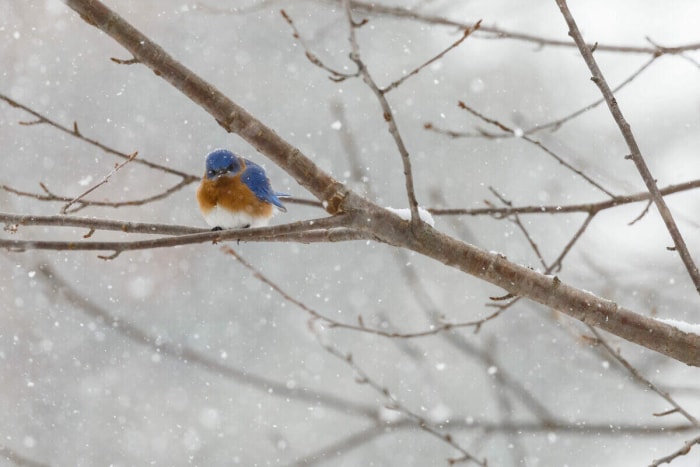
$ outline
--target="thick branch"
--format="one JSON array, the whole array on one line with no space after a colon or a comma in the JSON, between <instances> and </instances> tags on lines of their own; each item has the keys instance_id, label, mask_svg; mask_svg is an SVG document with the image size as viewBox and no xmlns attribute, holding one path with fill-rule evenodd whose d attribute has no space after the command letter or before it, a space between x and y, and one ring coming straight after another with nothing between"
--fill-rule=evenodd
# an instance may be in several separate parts
<instances>
[{"instance_id":1,"label":"thick branch","mask_svg":"<svg viewBox=\"0 0 700 467\"><path fill-rule=\"evenodd\" d=\"M227 130L236 132L292 175L322 201L329 212L334 213L343 210L353 213L362 212L362 216L350 214L339 227L358 229L367 236L392 245L407 248L503 288L512 294L526 297L587 323L690 365L700 366L700 335L688 334L664 323L636 314L609 301L562 283L558 278L540 274L526 267L509 262L501 255L485 251L447 236L423 223L415 223L410 227L408 222L356 195L321 170L300 152L209 84L170 57L159 47L96 0L67 0L68 4L90 22L109 34L133 53L137 58L213 115ZM239 230L219 234L231 239L244 238Z\"/></svg>"},{"instance_id":2,"label":"thick branch","mask_svg":"<svg viewBox=\"0 0 700 467\"><path fill-rule=\"evenodd\" d=\"M240 106L233 102L216 88L177 61L151 40L98 0L66 0L67 5L79 14L85 21L106 33L128 50L141 63L149 67L159 76L164 79L213 116L221 126L230 132L236 133L295 178L298 183L307 189L322 202L329 213L334 214L342 211L341 203L347 194L344 186L319 168L298 149L287 142Z\"/></svg>"},{"instance_id":3,"label":"thick branch","mask_svg":"<svg viewBox=\"0 0 700 467\"><path fill-rule=\"evenodd\" d=\"M510 262L501 254L485 251L450 237L423 223L411 231L404 222L395 216L385 215L380 219L372 219L371 224L378 228L376 234L385 242L413 250L505 289L511 294L525 297L593 326L693 366L700 366L700 335L686 333L659 321L633 312L613 302L561 282L557 277L540 274L527 267Z\"/></svg>"}]
</instances>

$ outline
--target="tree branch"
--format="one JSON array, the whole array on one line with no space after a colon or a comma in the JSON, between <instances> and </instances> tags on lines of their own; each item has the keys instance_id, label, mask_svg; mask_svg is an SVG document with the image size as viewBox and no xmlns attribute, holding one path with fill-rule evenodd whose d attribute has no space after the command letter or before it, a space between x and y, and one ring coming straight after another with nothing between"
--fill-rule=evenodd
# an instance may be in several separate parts
<instances>
[{"instance_id":1,"label":"tree branch","mask_svg":"<svg viewBox=\"0 0 700 467\"><path fill-rule=\"evenodd\" d=\"M643 180L674 242L675 246L697 290L700 294L700 272L694 262L688 250L684 240L662 195L642 155L639 147L630 127L623 114L593 55L592 49L586 44L570 11L565 0L556 0L569 28L569 34L574 40L592 75L592 80L599 88L615 121L619 128L631 153L627 157L633 161Z\"/></svg>"},{"instance_id":2,"label":"tree branch","mask_svg":"<svg viewBox=\"0 0 700 467\"><path fill-rule=\"evenodd\" d=\"M503 255L485 251L450 237L421 222L410 223L362 198L321 170L307 157L213 87L171 57L158 46L97 0L67 0L68 5L81 15L85 20L107 33L129 50L142 63L148 66L216 118L227 131L234 131L285 170L323 202L327 211L333 214L343 211L351 214L341 227L356 229L377 240L399 247L407 248L503 288L513 295L523 296L582 321L690 365L700 366L700 335L685 333L669 325L635 313L612 302L565 284L555 277L542 275L528 268L507 261ZM240 231L230 231L219 234L244 239ZM260 235L258 229L252 229L246 235Z\"/></svg>"},{"instance_id":3,"label":"tree branch","mask_svg":"<svg viewBox=\"0 0 700 467\"><path fill-rule=\"evenodd\" d=\"M394 140L401 157L405 182L406 193L411 214L411 225L418 225L421 221L418 209L418 202L415 195L414 180L410 158L409 154L399 130L392 110L385 95L385 91L379 88L369 72L366 65L361 59L359 46L356 36L356 30L360 25L353 21L349 0L344 0L344 7L349 29L349 40L351 47L350 59L358 66L359 73L363 80L375 95L382 109L384 119L387 123L391 135Z\"/></svg>"},{"instance_id":4,"label":"tree branch","mask_svg":"<svg viewBox=\"0 0 700 467\"><path fill-rule=\"evenodd\" d=\"M168 53L98 0L66 0L66 4L75 11L89 24L103 31L123 46L141 63L149 67L160 77L168 82L214 117L226 131L236 133L258 150L294 177L296 181L307 189L323 203L326 210L331 214L341 213L343 209L341 205L350 194L343 185L323 171L298 149L288 143L243 108L232 101L213 86L205 81L172 57Z\"/></svg>"},{"instance_id":5,"label":"tree branch","mask_svg":"<svg viewBox=\"0 0 700 467\"><path fill-rule=\"evenodd\" d=\"M452 20L444 17L422 13L413 8L405 8L397 6L388 6L373 2L368 2L356 0L351 0L352 8L372 14L403 19L408 19L429 24L434 24L465 29L473 28L475 23L470 23ZM488 33L490 38L518 40L533 43L541 47L547 46L554 47L571 47L575 46L570 41L550 39L539 36L507 30L501 27L482 24L479 29L481 33ZM700 43L691 43L678 46L668 47L655 46L651 47L644 47L606 44L598 44L596 50L609 52L663 55L667 54L677 55L687 51L692 51L700 49ZM335 4L344 0L333 0ZM590 48L595 44L588 44Z\"/></svg>"}]
</instances>

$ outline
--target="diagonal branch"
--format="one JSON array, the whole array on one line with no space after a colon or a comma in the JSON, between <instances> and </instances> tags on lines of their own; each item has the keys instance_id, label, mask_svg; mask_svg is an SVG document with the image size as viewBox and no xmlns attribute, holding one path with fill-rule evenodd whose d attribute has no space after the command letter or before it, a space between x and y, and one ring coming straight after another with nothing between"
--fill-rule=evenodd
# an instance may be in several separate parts
<instances>
[{"instance_id":1,"label":"diagonal branch","mask_svg":"<svg viewBox=\"0 0 700 467\"><path fill-rule=\"evenodd\" d=\"M61 209L61 214L67 214L69 208L74 204L82 200L82 198L89 194L101 186L107 183L113 175L127 164L135 159L138 153L139 152L135 152L130 155L128 159L119 164L116 165L111 172L104 176L102 180L96 184L86 190L66 203Z\"/></svg>"},{"instance_id":2,"label":"diagonal branch","mask_svg":"<svg viewBox=\"0 0 700 467\"><path fill-rule=\"evenodd\" d=\"M51 119L29 107L0 93L0 100L7 102L10 106L23 110L38 119L30 124L46 124L57 129L62 132L67 134L98 148L105 152L123 159L129 159L130 154L120 152L96 140L84 136L79 129L77 122L74 122L72 129L65 126ZM133 162L167 173L178 176L188 183L191 183L199 179L199 177L179 171L173 169L169 167L148 161L142 158L138 158Z\"/></svg>"},{"instance_id":3,"label":"diagonal branch","mask_svg":"<svg viewBox=\"0 0 700 467\"><path fill-rule=\"evenodd\" d=\"M683 447L672 453L659 459L655 460L651 463L649 467L658 467L664 464L669 463L669 464L677 458L688 454L692 448L696 445L700 445L700 436L685 442Z\"/></svg>"},{"instance_id":4,"label":"diagonal branch","mask_svg":"<svg viewBox=\"0 0 700 467\"><path fill-rule=\"evenodd\" d=\"M623 136L630 151L630 155L625 156L633 161L643 180L674 242L675 246L697 290L700 294L700 272L694 262L688 250L684 240L662 195L645 161L629 124L623 115L614 95L597 64L590 47L586 44L570 11L565 0L556 0L559 7L569 27L569 34L574 40L592 75L592 80L599 88L605 99L609 109Z\"/></svg>"},{"instance_id":5,"label":"diagonal branch","mask_svg":"<svg viewBox=\"0 0 700 467\"><path fill-rule=\"evenodd\" d=\"M228 131L237 133L291 175L319 199L330 214L345 212L350 216L336 229L321 232L321 236L330 236L335 241L338 234L344 241L349 238L369 238L397 247L409 249L504 289L514 295L523 296L630 341L690 365L700 366L700 335L683 332L675 327L634 312L615 303L564 283L556 277L547 276L507 260L502 254L486 251L448 236L420 221L411 223L355 194L318 167L309 158L215 88L171 57L162 49L97 0L66 0L67 4L91 24L101 29L133 53L140 63L145 64L212 115ZM233 239L247 235L261 235L259 230L255 232L232 231L220 233ZM318 236L318 231L312 231L307 234Z\"/></svg>"},{"instance_id":6,"label":"diagonal branch","mask_svg":"<svg viewBox=\"0 0 700 467\"><path fill-rule=\"evenodd\" d=\"M407 74L391 83L382 89L383 94L389 92L401 85L404 81L417 74L426 67L430 65L445 56L450 51L457 47L475 31L478 30L481 24L481 19L473 25L473 27L464 29L462 36L456 41L441 52L417 67Z\"/></svg>"},{"instance_id":7,"label":"diagonal branch","mask_svg":"<svg viewBox=\"0 0 700 467\"><path fill-rule=\"evenodd\" d=\"M669 394L658 387L652 382L646 378L631 364L624 358L619 350L615 350L602 336L595 328L588 326L589 330L593 333L596 339L596 344L600 345L630 373L641 385L650 389L664 399L674 408L672 412L677 412L687 419L694 427L700 427L700 424L697 419L675 401Z\"/></svg>"},{"instance_id":8,"label":"diagonal branch","mask_svg":"<svg viewBox=\"0 0 700 467\"><path fill-rule=\"evenodd\" d=\"M98 28L110 36L124 47L141 63L149 67L160 77L165 80L213 116L226 131L236 133L292 176L322 202L327 211L331 214L342 212L344 202L350 194L342 184L323 171L298 149L287 142L242 107L232 101L217 89L175 59L159 46L98 0L66 0L66 4L77 13L89 24Z\"/></svg>"},{"instance_id":9,"label":"diagonal branch","mask_svg":"<svg viewBox=\"0 0 700 467\"><path fill-rule=\"evenodd\" d=\"M459 101L458 106L481 120L494 126L505 132L520 138L539 148L556 160L560 164L582 178L594 187L613 198L615 197L612 193L587 175L582 171L566 161L539 141L532 138L524 134L518 135L518 131L510 128L499 121L488 117L477 111L462 101Z\"/></svg>"},{"instance_id":10,"label":"diagonal branch","mask_svg":"<svg viewBox=\"0 0 700 467\"><path fill-rule=\"evenodd\" d=\"M361 58L355 30L359 25L353 21L349 0L344 0L344 6L349 26L349 39L351 46L351 50L350 58L357 66L361 77L375 95L382 108L384 119L388 123L390 133L393 138L401 156L405 181L406 193L408 198L411 215L411 224L416 225L421 223L418 207L418 203L415 194L413 173L409 154L399 130L392 110L386 98L384 90L380 89L372 77Z\"/></svg>"}]
</instances>

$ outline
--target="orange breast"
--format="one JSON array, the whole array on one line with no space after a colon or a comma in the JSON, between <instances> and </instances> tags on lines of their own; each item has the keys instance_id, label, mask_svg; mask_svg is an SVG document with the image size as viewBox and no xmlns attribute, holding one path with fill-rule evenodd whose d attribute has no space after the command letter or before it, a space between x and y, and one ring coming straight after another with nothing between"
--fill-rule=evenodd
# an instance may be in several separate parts
<instances>
[{"instance_id":1,"label":"orange breast","mask_svg":"<svg viewBox=\"0 0 700 467\"><path fill-rule=\"evenodd\" d=\"M197 191L197 197L201 210L206 213L210 211L215 205L233 212L245 212L254 217L268 217L272 215L272 204L259 200L255 195L240 179L240 174L233 176L220 176L213 180L204 177Z\"/></svg>"}]
</instances>

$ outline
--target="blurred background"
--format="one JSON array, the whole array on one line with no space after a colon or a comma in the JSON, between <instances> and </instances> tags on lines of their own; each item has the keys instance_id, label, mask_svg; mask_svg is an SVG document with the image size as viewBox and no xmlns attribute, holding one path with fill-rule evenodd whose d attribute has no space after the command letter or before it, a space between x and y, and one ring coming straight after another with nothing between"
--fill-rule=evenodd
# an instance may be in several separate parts
<instances>
[{"instance_id":1,"label":"blurred background","mask_svg":"<svg viewBox=\"0 0 700 467\"><path fill-rule=\"evenodd\" d=\"M283 298L216 246L202 245L124 253L108 262L91 252L1 252L0 265L0 465L90 466L95 465L256 465L411 466L442 465L461 453L427 432L362 379L358 371L392 393L406 410L425 419L488 465L643 466L674 451L698 434L681 415L653 416L672 406L637 381L603 347L591 345L590 331L579 323L522 299L475 332L471 327L419 338L392 339L358 331L309 327L310 315ZM576 48L510 38L482 30L387 94L414 164L417 199L425 208L503 207L491 188L514 206L558 206L603 201L611 198L534 145L505 133L459 108L458 101L538 141L615 196L645 191L615 123L604 103L552 129L535 130L601 99ZM347 22L341 5L333 1L109 1L105 3L201 77L209 81L340 180L382 206L407 207L401 161L371 90L358 78L335 82L310 62L279 11L287 11L310 50L330 68L352 73ZM144 66L115 64L132 56L58 0L0 1L0 93L50 119L118 151L195 176L202 174L204 156L215 147L226 147L265 166L276 190L311 198L295 181ZM424 331L442 321L458 323L481 319L496 311L490 298L504 291L413 253L370 242L324 244L242 243L235 250L294 298L334 320L400 332ZM655 208L631 225L645 210L645 202L609 209L596 216L563 261L559 278L645 314L699 323L698 297ZM463 32L429 18L441 18L554 41L568 41L566 24L554 1L436 1L380 3L401 9L380 13L357 7L355 19L370 19L357 32L362 58L381 87L399 79L455 42ZM661 55L615 95L660 186L700 179L700 53L692 50L681 55ZM0 102L0 139L3 149L0 185L26 192L74 197L103 178L121 160L48 124L21 125L37 118L4 102ZM619 85L653 59L652 47L698 43L698 1L570 2L585 39L600 43L595 55L611 87ZM521 230L512 221L491 216L435 216L437 229L535 269L546 269ZM604 336L640 373L667 391L691 414L700 415L698 371L610 336ZM194 182L164 199L140 206L86 207L77 216L207 227L196 208ZM85 199L118 202L158 195L182 178L131 162ZM556 259L587 217L584 213L523 215L519 219L548 265ZM696 260L700 257L697 191L689 190L666 198ZM2 189L0 212L56 216L64 203L47 202ZM84 241L85 229L22 227L4 238ZM321 209L290 203L274 224L323 216ZM674 466L698 466L700 447L673 462ZM327 351L326 344L352 355L356 369ZM142 238L99 231L90 240ZM451 137L434 130L448 130L477 136ZM603 45L649 50L608 51ZM400 16L407 6L420 17ZM500 137L478 137L482 129Z\"/></svg>"}]
</instances>

